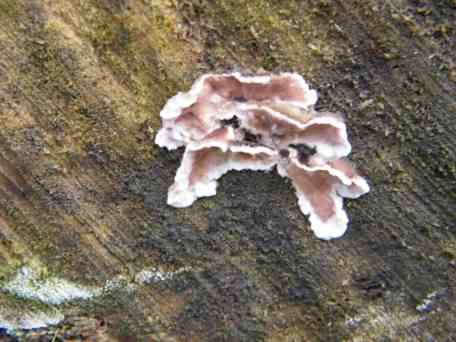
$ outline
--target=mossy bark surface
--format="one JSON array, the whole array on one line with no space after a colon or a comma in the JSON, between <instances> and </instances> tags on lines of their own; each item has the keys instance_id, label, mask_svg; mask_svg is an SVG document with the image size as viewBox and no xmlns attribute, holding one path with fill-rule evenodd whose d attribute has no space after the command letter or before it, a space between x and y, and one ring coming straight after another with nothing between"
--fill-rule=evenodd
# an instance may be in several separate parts
<instances>
[{"instance_id":1,"label":"mossy bark surface","mask_svg":"<svg viewBox=\"0 0 456 342\"><path fill-rule=\"evenodd\" d=\"M4 340L68 340L76 337L112 341L450 341L456 338L456 149L456 2L452 0L310 0L306 1L250 0L1 0L0 9L0 289L24 266L38 270L42 277L58 277L84 286L99 287L120 276L129 285L139 271L153 267L167 273L186 267L186 271L169 280L135 286L135 291L115 290L89 301L75 301L62 305L50 305L0 292L0 311L59 311L66 318L57 325L34 331L18 331L16 337L3 332ZM166 193L181 159L182 151L168 152L153 145L153 137L160 125L159 111L170 96L185 90L203 73L234 70L253 73L260 70L298 72L319 92L318 109L345 112L353 149L351 159L370 183L373 191L359 200L346 202L351 222L345 237L327 243L314 238L306 218L299 212L292 186L274 173L234 172L222 177L217 196L197 201L191 208L176 209L166 205Z\"/></svg>"}]
</instances>

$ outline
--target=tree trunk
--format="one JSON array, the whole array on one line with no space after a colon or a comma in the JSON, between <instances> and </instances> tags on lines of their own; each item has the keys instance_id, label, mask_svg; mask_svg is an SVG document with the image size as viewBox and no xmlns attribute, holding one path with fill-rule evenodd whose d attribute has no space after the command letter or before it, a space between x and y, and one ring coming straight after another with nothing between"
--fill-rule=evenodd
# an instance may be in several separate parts
<instances>
[{"instance_id":1,"label":"tree trunk","mask_svg":"<svg viewBox=\"0 0 456 342\"><path fill-rule=\"evenodd\" d=\"M0 9L0 333L5 341L18 340L199 341L448 341L455 339L456 214L456 2L452 0L289 0L1 0ZM294 71L302 75L319 93L318 109L345 112L353 151L351 158L372 186L372 192L358 200L346 202L351 221L348 232L340 239L324 242L313 237L307 218L300 213L291 185L274 173L232 172L221 179L216 197L198 200L191 208L176 209L166 205L166 196L183 151L169 152L153 145L153 137L160 125L159 111L170 96L185 90L203 73L230 71L253 72L262 71Z\"/></svg>"}]
</instances>

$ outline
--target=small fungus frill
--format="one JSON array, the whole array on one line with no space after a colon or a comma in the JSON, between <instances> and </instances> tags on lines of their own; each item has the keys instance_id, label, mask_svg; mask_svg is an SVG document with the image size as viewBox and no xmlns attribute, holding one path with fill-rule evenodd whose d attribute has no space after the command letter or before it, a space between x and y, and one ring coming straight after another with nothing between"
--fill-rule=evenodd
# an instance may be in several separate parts
<instances>
[{"instance_id":1,"label":"small fungus frill","mask_svg":"<svg viewBox=\"0 0 456 342\"><path fill-rule=\"evenodd\" d=\"M346 127L341 114L315 111L313 107L317 100L317 92L311 89L300 75L289 73L248 77L234 73L220 75L210 74L201 76L187 93L179 93L170 99L161 111L162 126L155 139L155 143L170 150L186 146L182 161L168 194L168 204L175 207L189 207L197 198L216 195L217 178L231 170L269 171L275 167L281 176L290 178L297 194L299 207L303 213L310 216L311 227L317 237L324 239L341 237L347 228L348 218L343 208L342 197L356 198L368 192L369 188L367 183L344 158L351 152L351 146L347 138Z\"/></svg>"}]
</instances>

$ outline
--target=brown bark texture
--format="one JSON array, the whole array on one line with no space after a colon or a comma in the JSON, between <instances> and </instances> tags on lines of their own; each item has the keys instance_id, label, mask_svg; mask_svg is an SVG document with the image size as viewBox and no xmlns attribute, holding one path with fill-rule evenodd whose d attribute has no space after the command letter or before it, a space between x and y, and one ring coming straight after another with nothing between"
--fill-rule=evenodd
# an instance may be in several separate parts
<instances>
[{"instance_id":1,"label":"brown bark texture","mask_svg":"<svg viewBox=\"0 0 456 342\"><path fill-rule=\"evenodd\" d=\"M456 1L450 0L45 0L1 0L0 5L0 341L454 341L456 337ZM190 208L176 209L166 205L166 194L182 156L182 150L168 152L153 145L153 137L160 126L159 111L170 96L188 89L197 77L207 72L224 72L234 70L246 73L292 71L301 74L319 93L318 109L345 113L353 152L350 157L373 188L367 196L345 203L352 222L343 238L327 242L316 239L299 210L292 186L274 173L232 172L221 178L217 196L199 200ZM93 291L90 298L49 301L61 282ZM43 298L11 290L11 283L27 270L35 279L21 285L52 292ZM59 316L43 328L27 329L21 318ZM155 275L144 281L145 269Z\"/></svg>"}]
</instances>

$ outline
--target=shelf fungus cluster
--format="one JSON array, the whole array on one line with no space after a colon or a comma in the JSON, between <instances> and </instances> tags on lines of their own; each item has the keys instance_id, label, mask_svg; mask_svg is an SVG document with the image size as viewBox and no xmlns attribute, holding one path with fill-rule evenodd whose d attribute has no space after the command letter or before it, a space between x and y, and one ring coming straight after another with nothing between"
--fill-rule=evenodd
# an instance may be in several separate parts
<instances>
[{"instance_id":1,"label":"shelf fungus cluster","mask_svg":"<svg viewBox=\"0 0 456 342\"><path fill-rule=\"evenodd\" d=\"M342 197L356 198L369 191L367 183L344 158L351 152L351 146L347 139L346 127L342 115L326 112L318 112L313 109L318 94L310 88L300 75L289 73L248 77L234 73L220 75L210 74L200 77L188 92L177 94L168 101L161 112L162 126L155 139L155 143L170 150L185 146L185 151L173 185L169 188L167 204L176 207L187 207L200 197L216 195L217 179L230 170L270 171L275 167L280 175L290 179L295 189L301 211L310 217L311 228L318 238L327 239L341 237L347 228L348 218L343 208Z\"/></svg>"}]
</instances>

